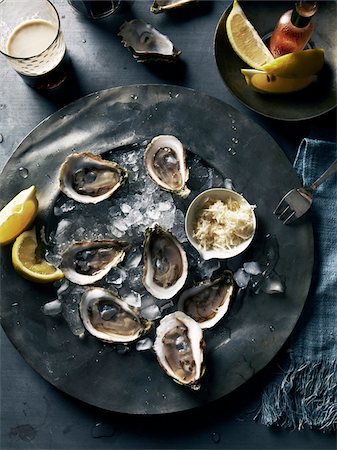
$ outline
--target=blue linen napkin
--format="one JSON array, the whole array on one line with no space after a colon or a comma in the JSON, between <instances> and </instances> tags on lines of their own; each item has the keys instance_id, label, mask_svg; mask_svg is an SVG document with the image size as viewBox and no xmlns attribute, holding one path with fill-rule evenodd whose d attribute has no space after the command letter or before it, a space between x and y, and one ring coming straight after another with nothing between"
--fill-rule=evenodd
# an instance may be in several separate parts
<instances>
[{"instance_id":1,"label":"blue linen napkin","mask_svg":"<svg viewBox=\"0 0 337 450\"><path fill-rule=\"evenodd\" d=\"M264 390L259 417L260 421L267 426L276 425L300 430L307 427L324 431L332 431L337 429L337 253L337 177L335 173L317 188L310 211L314 233L314 265L311 286L302 314L290 338L290 347L284 357L284 368L274 381ZM319 177L337 157L337 148L335 143L304 138L299 147L294 166L304 185L309 185Z\"/></svg>"}]
</instances>

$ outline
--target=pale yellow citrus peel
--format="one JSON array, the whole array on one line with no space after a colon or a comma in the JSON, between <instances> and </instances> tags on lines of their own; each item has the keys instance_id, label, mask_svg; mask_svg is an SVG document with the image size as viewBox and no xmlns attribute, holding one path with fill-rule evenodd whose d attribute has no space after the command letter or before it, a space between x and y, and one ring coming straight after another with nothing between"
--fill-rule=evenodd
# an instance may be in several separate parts
<instances>
[{"instance_id":1,"label":"pale yellow citrus peel","mask_svg":"<svg viewBox=\"0 0 337 450\"><path fill-rule=\"evenodd\" d=\"M282 94L294 92L304 89L306 87L316 80L316 76L311 76L303 78L284 78L268 74L267 72L251 69L241 69L241 71L244 76L247 83L250 87L256 91L261 93L278 94Z\"/></svg>"},{"instance_id":2,"label":"pale yellow citrus peel","mask_svg":"<svg viewBox=\"0 0 337 450\"><path fill-rule=\"evenodd\" d=\"M301 78L303 79L319 72L323 68L324 62L324 49L311 49L287 54L279 57L268 63L263 65L262 69L270 74L284 78Z\"/></svg>"},{"instance_id":3,"label":"pale yellow citrus peel","mask_svg":"<svg viewBox=\"0 0 337 450\"><path fill-rule=\"evenodd\" d=\"M234 0L232 9L226 20L226 27L227 35L233 49L242 60L255 69L260 69L265 65L275 60L272 55L253 26L247 18L237 0Z\"/></svg>"},{"instance_id":4,"label":"pale yellow citrus peel","mask_svg":"<svg viewBox=\"0 0 337 450\"><path fill-rule=\"evenodd\" d=\"M36 216L38 209L38 202L36 196L36 190L35 186L31 186L31 187L22 191L13 198L0 212L0 245L5 245L11 243L20 234L31 225Z\"/></svg>"},{"instance_id":5,"label":"pale yellow citrus peel","mask_svg":"<svg viewBox=\"0 0 337 450\"><path fill-rule=\"evenodd\" d=\"M37 255L37 242L35 229L26 231L17 237L13 245L12 252L12 262L15 269L21 276L31 281L42 283L49 283L60 279L64 276L61 270L48 263L45 259L41 258Z\"/></svg>"}]
</instances>

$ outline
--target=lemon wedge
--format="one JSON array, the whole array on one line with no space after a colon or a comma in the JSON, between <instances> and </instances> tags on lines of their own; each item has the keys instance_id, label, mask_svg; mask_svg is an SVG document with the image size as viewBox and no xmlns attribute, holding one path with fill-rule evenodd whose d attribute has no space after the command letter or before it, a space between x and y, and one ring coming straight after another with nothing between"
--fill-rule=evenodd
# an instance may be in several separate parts
<instances>
[{"instance_id":1,"label":"lemon wedge","mask_svg":"<svg viewBox=\"0 0 337 450\"><path fill-rule=\"evenodd\" d=\"M36 196L36 190L35 186L31 186L31 187L22 191L13 198L0 212L0 245L5 245L13 241L21 233L30 226L33 221L34 220L38 210L38 202Z\"/></svg>"},{"instance_id":2,"label":"lemon wedge","mask_svg":"<svg viewBox=\"0 0 337 450\"><path fill-rule=\"evenodd\" d=\"M264 93L281 94L295 92L303 89L316 80L316 76L312 76L301 78L284 78L269 74L263 71L256 70L252 69L241 69L241 73L243 74L248 85L257 92Z\"/></svg>"},{"instance_id":3,"label":"lemon wedge","mask_svg":"<svg viewBox=\"0 0 337 450\"><path fill-rule=\"evenodd\" d=\"M324 49L312 49L291 53L281 56L266 64L261 69L271 74L285 78L304 78L315 74L323 68L324 62Z\"/></svg>"},{"instance_id":4,"label":"lemon wedge","mask_svg":"<svg viewBox=\"0 0 337 450\"><path fill-rule=\"evenodd\" d=\"M60 279L64 276L61 270L53 266L37 255L37 244L35 228L31 229L33 230L26 231L16 238L12 250L12 262L15 269L20 275L29 280L40 283L46 283L53 282Z\"/></svg>"},{"instance_id":5,"label":"lemon wedge","mask_svg":"<svg viewBox=\"0 0 337 450\"><path fill-rule=\"evenodd\" d=\"M253 26L249 21L244 13L237 0L234 0L233 6L226 22L226 29L229 40L234 50L240 58L250 66L256 69L260 69L265 65L274 61L274 59L272 55Z\"/></svg>"}]
</instances>

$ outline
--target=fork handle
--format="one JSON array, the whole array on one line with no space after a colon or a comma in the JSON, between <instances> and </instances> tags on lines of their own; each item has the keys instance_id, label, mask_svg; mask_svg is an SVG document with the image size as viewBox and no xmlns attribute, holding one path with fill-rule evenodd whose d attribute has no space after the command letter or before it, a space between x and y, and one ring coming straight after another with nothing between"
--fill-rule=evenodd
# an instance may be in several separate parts
<instances>
[{"instance_id":1,"label":"fork handle","mask_svg":"<svg viewBox=\"0 0 337 450\"><path fill-rule=\"evenodd\" d=\"M315 191L319 185L323 183L328 177L337 171L337 158L328 168L315 182L310 185L309 189Z\"/></svg>"}]
</instances>

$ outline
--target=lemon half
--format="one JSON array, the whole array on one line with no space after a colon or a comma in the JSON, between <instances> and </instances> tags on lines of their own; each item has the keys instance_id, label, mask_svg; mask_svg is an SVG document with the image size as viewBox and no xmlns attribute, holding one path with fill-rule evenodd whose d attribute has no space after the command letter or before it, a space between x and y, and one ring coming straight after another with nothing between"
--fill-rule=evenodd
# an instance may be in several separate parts
<instances>
[{"instance_id":1,"label":"lemon half","mask_svg":"<svg viewBox=\"0 0 337 450\"><path fill-rule=\"evenodd\" d=\"M253 26L249 21L244 13L237 0L234 0L233 6L226 22L226 29L229 40L234 50L240 58L250 66L256 69L260 69L265 65L275 60L272 55Z\"/></svg>"},{"instance_id":2,"label":"lemon half","mask_svg":"<svg viewBox=\"0 0 337 450\"><path fill-rule=\"evenodd\" d=\"M20 275L29 280L40 283L46 283L53 282L60 279L64 276L61 270L51 265L45 260L37 255L37 244L35 228L31 229L33 230L26 231L16 238L12 250L12 262L15 269Z\"/></svg>"},{"instance_id":3,"label":"lemon half","mask_svg":"<svg viewBox=\"0 0 337 450\"><path fill-rule=\"evenodd\" d=\"M31 187L22 191L13 198L0 212L0 245L5 245L13 241L21 233L30 226L33 221L34 220L38 210L38 202L36 196L36 190L35 186L31 186Z\"/></svg>"},{"instance_id":4,"label":"lemon half","mask_svg":"<svg viewBox=\"0 0 337 450\"><path fill-rule=\"evenodd\" d=\"M303 89L316 80L317 78L316 76L312 76L303 78L284 78L268 74L266 72L253 69L241 69L241 73L243 74L248 85L257 92L264 93L281 94L295 92Z\"/></svg>"},{"instance_id":5,"label":"lemon half","mask_svg":"<svg viewBox=\"0 0 337 450\"><path fill-rule=\"evenodd\" d=\"M319 72L323 68L324 62L324 50L317 48L287 54L279 57L268 63L263 66L262 70L274 75L285 78L302 78L309 77Z\"/></svg>"}]
</instances>

